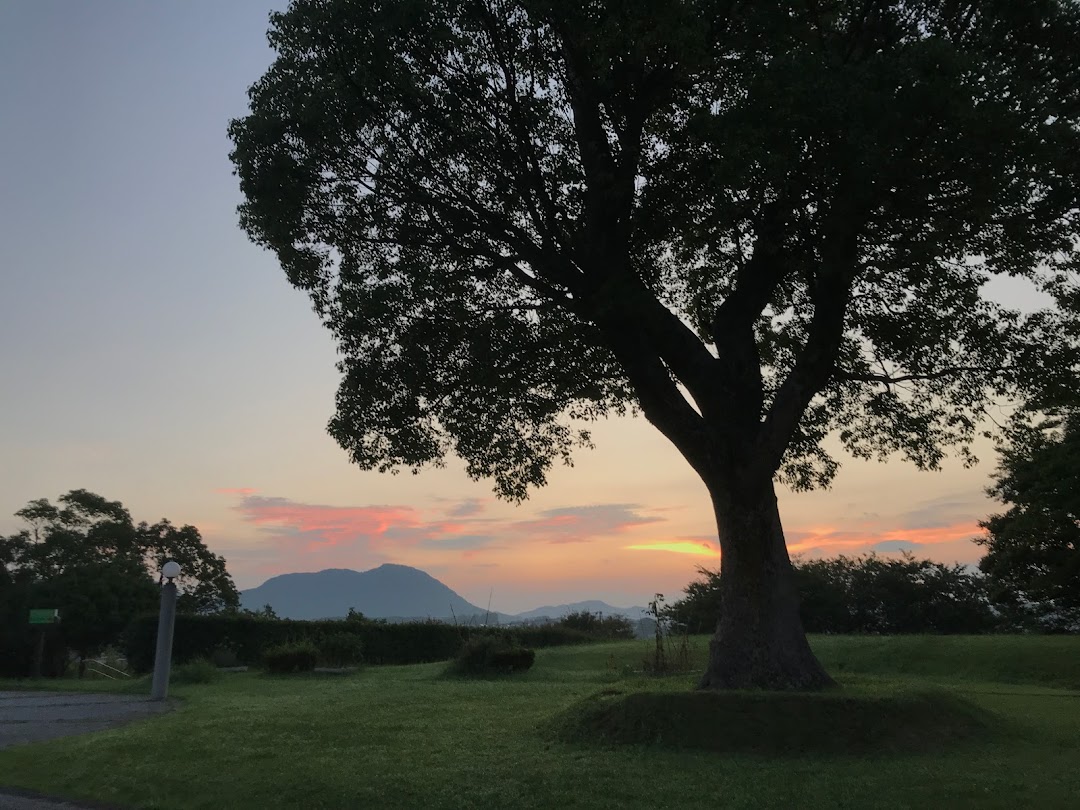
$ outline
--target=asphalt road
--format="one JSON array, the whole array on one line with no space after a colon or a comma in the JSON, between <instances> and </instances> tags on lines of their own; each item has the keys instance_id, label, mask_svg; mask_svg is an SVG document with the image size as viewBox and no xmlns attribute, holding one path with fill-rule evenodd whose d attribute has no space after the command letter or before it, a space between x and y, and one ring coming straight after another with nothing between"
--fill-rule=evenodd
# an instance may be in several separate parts
<instances>
[{"instance_id":1,"label":"asphalt road","mask_svg":"<svg viewBox=\"0 0 1080 810\"><path fill-rule=\"evenodd\" d=\"M22 744L103 730L170 710L175 705L171 701L155 702L145 697L110 694L0 691L0 749ZM6 792L0 786L0 810L73 810L87 806L18 792Z\"/></svg>"}]
</instances>

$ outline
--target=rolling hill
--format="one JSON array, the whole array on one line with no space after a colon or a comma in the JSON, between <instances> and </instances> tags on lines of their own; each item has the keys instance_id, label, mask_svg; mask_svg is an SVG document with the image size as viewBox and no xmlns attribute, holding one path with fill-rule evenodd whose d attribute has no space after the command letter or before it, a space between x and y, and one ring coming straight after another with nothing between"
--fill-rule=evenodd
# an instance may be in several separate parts
<instances>
[{"instance_id":1,"label":"rolling hill","mask_svg":"<svg viewBox=\"0 0 1080 810\"><path fill-rule=\"evenodd\" d=\"M448 618L453 615L464 617L483 615L485 610L471 604L448 587L421 570L404 565L386 564L364 572L345 569L330 569L313 573L294 573L275 576L262 585L241 593L241 607L255 611L268 603L281 618L308 619L344 617L350 608L374 618L411 617Z\"/></svg>"}]
</instances>

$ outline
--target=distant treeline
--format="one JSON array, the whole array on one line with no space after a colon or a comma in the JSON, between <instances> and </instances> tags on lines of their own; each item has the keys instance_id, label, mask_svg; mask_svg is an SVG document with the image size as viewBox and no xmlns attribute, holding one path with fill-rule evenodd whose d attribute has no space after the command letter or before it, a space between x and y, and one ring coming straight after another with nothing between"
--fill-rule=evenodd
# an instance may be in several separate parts
<instances>
[{"instance_id":1,"label":"distant treeline","mask_svg":"<svg viewBox=\"0 0 1080 810\"><path fill-rule=\"evenodd\" d=\"M993 588L985 576L963 564L946 564L904 555L897 558L869 555L793 561L801 602L801 617L807 633L859 634L976 634L992 632L1077 632L1075 617L1068 615L1054 616L1045 605L1003 604L992 600ZM701 579L688 585L685 597L666 608L666 617L692 634L714 631L721 609L720 572L701 568Z\"/></svg>"}]
</instances>

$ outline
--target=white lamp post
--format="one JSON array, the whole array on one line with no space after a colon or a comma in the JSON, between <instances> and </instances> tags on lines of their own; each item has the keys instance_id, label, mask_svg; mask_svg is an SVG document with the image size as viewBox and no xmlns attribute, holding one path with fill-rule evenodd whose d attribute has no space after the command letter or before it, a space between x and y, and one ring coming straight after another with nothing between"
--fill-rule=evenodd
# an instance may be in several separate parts
<instances>
[{"instance_id":1,"label":"white lamp post","mask_svg":"<svg viewBox=\"0 0 1080 810\"><path fill-rule=\"evenodd\" d=\"M177 587L174 580L181 572L179 564L174 561L167 561L161 569L161 574L166 580L162 588L154 668L151 693L151 700L164 700L167 696L169 682L177 596Z\"/></svg>"}]
</instances>

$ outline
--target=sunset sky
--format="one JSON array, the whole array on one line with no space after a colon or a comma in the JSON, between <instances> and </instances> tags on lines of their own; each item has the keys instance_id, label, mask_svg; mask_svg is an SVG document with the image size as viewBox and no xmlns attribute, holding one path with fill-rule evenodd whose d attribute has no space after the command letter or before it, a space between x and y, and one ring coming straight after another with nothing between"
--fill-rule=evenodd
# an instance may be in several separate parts
<instances>
[{"instance_id":1,"label":"sunset sky","mask_svg":"<svg viewBox=\"0 0 1080 810\"><path fill-rule=\"evenodd\" d=\"M239 194L228 158L227 122L245 111L246 90L272 59L264 37L271 3L255 1L25 0L0 4L0 533L21 528L12 514L29 500L83 487L124 503L136 519L195 524L213 550L224 555L239 587L253 587L273 574L341 567L363 570L388 561L421 567L475 603L514 613L546 603L599 597L616 604L642 604L656 591L676 597L699 567L719 564L714 528L704 488L674 450L643 420L618 420L596 426L596 450L580 455L574 468L555 470L550 485L520 507L496 501L487 482L470 482L458 462L417 476L368 473L355 469L325 432L337 383L334 347L301 293L290 288L272 256L251 245L237 225ZM981 465L967 471L954 461L941 473L921 473L899 461L884 465L849 461L830 491L780 496L790 549L809 556L909 549L937 560L975 562L977 521L994 509L984 494L995 453L984 444Z\"/></svg>"}]
</instances>

